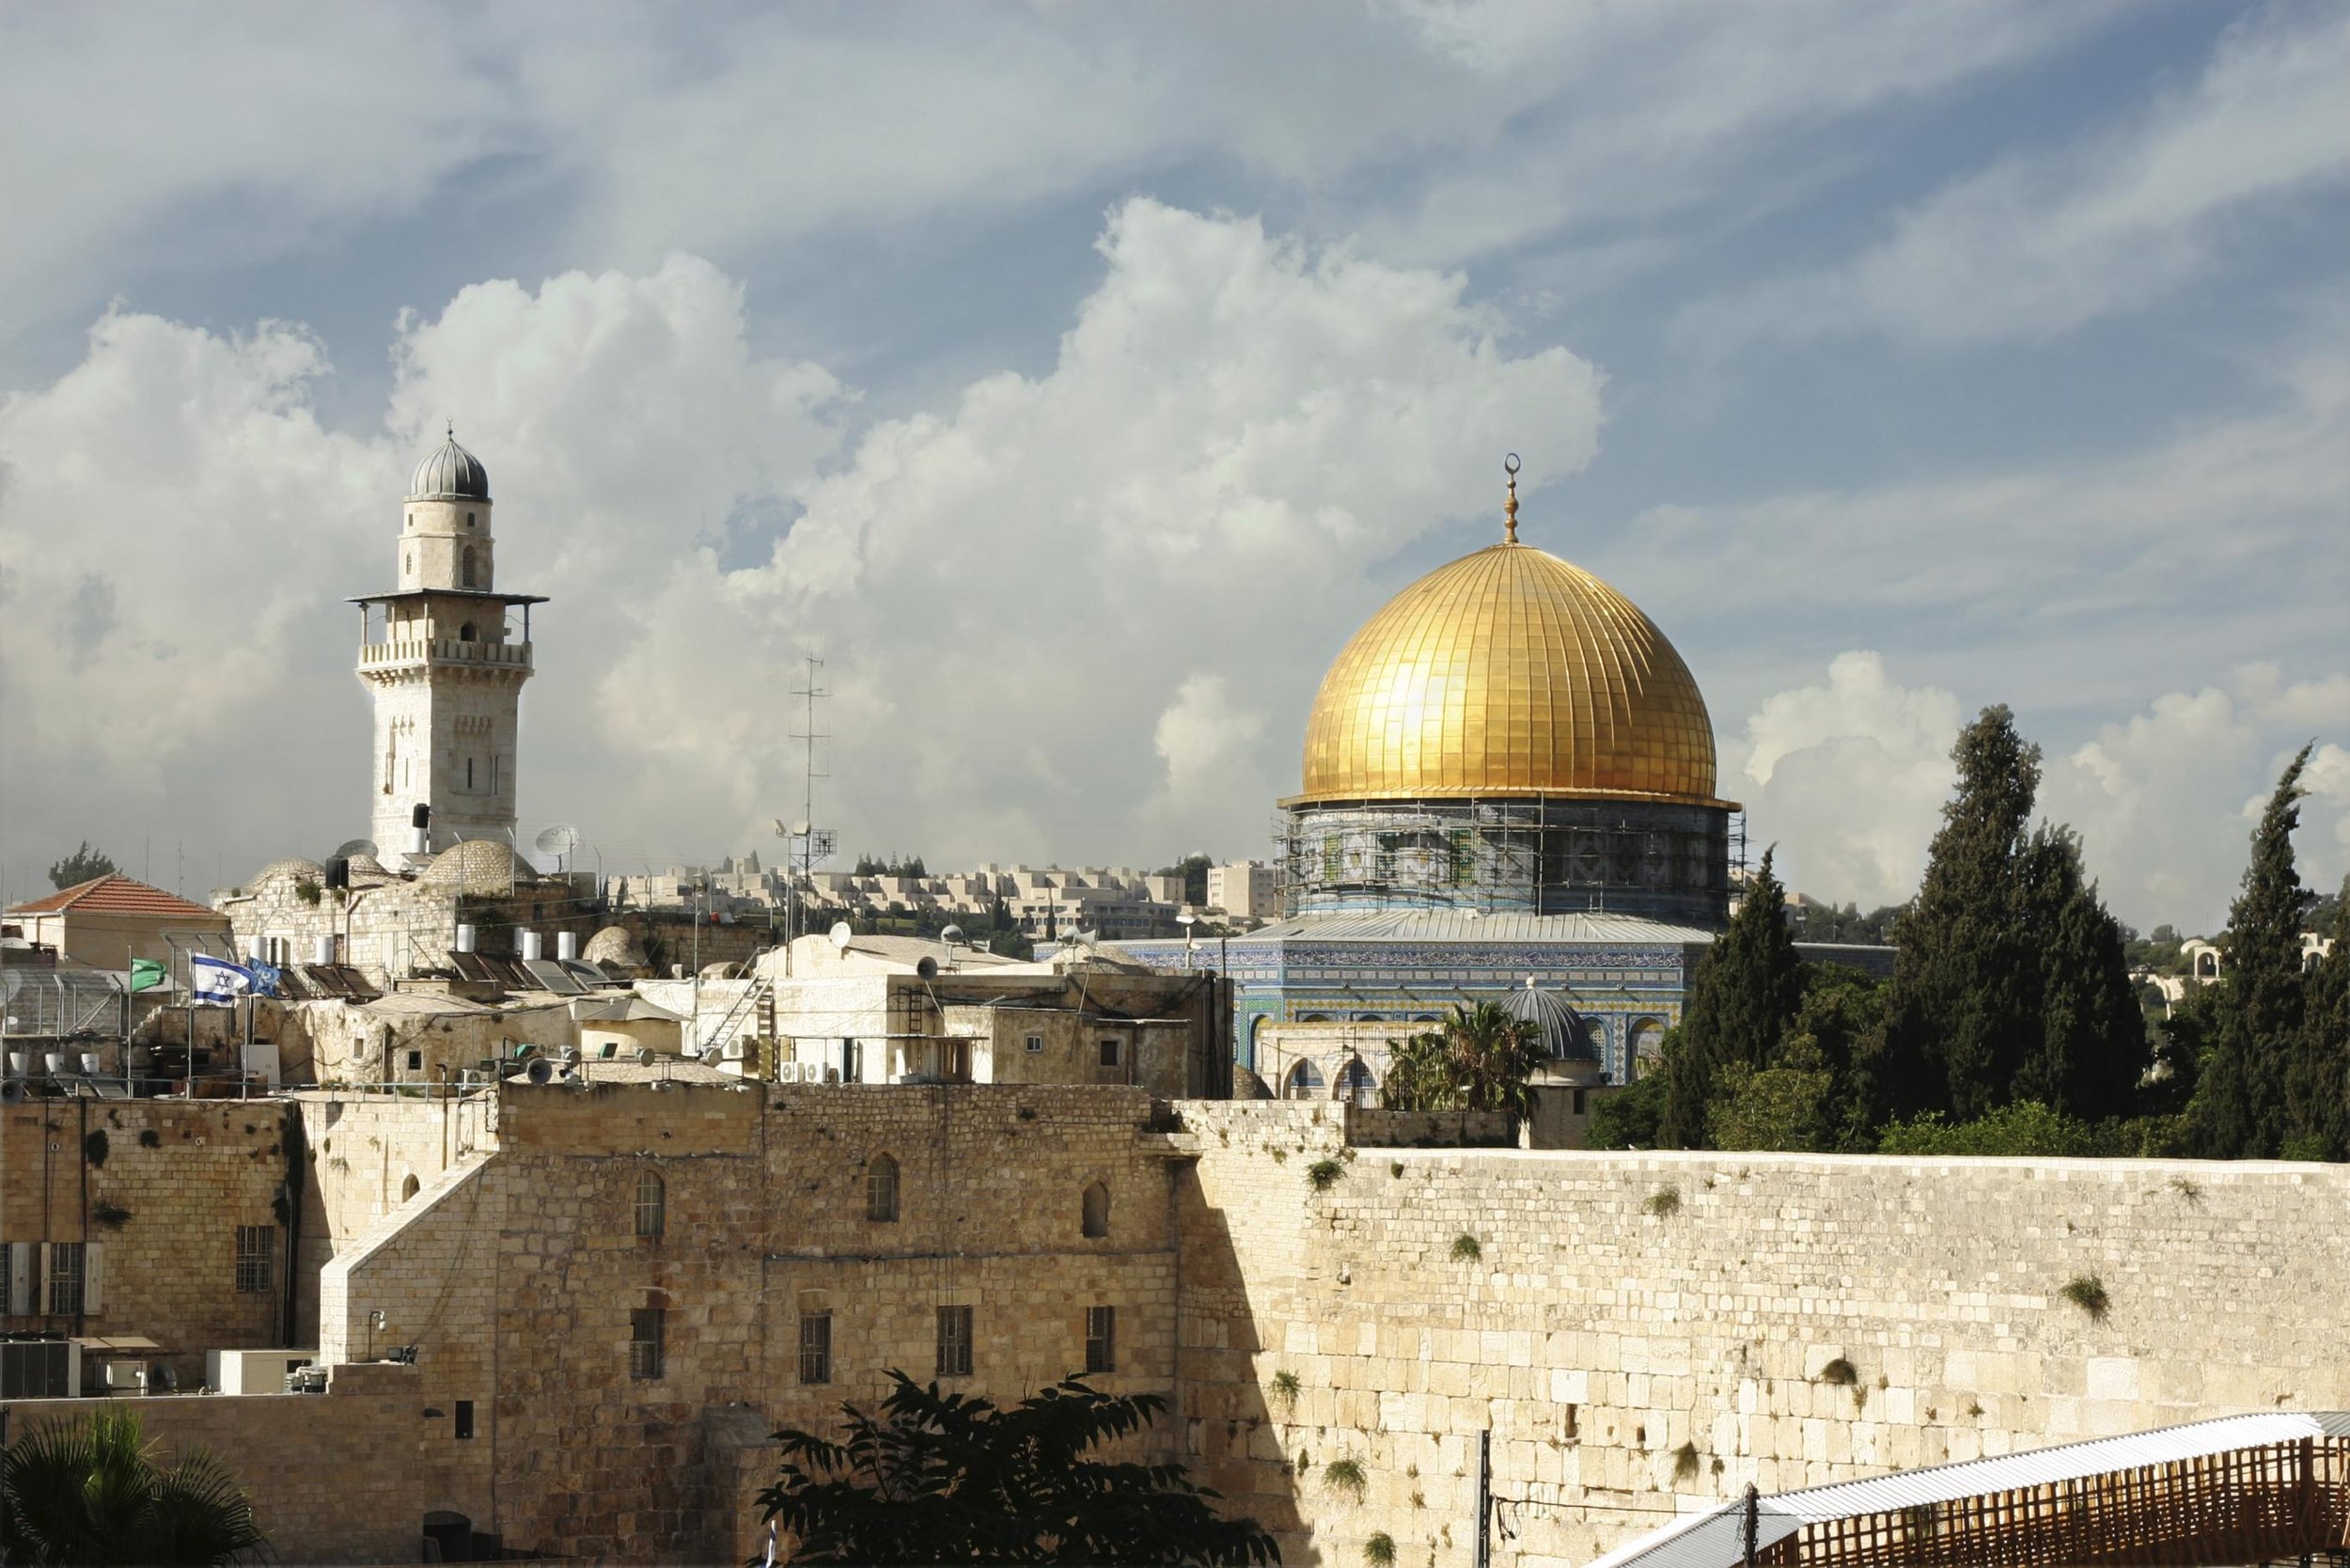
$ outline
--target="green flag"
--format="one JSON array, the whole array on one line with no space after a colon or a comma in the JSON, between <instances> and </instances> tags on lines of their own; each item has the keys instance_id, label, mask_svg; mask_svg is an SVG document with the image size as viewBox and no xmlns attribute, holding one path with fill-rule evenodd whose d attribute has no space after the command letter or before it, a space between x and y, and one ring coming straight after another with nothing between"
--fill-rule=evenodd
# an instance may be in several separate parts
<instances>
[{"instance_id":1,"label":"green flag","mask_svg":"<svg viewBox=\"0 0 2350 1568\"><path fill-rule=\"evenodd\" d=\"M149 959L133 959L131 964L129 990L133 993L164 985L167 980L167 967L163 962Z\"/></svg>"}]
</instances>

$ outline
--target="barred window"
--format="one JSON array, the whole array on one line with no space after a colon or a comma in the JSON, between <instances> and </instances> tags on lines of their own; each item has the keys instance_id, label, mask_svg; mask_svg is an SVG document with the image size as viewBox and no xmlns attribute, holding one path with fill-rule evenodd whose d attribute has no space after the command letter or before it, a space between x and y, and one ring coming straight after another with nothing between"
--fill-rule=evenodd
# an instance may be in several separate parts
<instances>
[{"instance_id":1,"label":"barred window","mask_svg":"<svg viewBox=\"0 0 2350 1568\"><path fill-rule=\"evenodd\" d=\"M827 1310L802 1312L799 1321L799 1382L804 1385L823 1385L831 1382L831 1313Z\"/></svg>"},{"instance_id":2,"label":"barred window","mask_svg":"<svg viewBox=\"0 0 2350 1568\"><path fill-rule=\"evenodd\" d=\"M645 1170L638 1174L635 1196L635 1233L639 1238L657 1239L664 1235L666 1228L666 1183L656 1171Z\"/></svg>"},{"instance_id":3,"label":"barred window","mask_svg":"<svg viewBox=\"0 0 2350 1568\"><path fill-rule=\"evenodd\" d=\"M973 1309L967 1305L937 1308L937 1345L936 1376L971 1376L973 1368Z\"/></svg>"},{"instance_id":4,"label":"barred window","mask_svg":"<svg viewBox=\"0 0 2350 1568\"><path fill-rule=\"evenodd\" d=\"M895 1222L899 1219L900 1202L899 1165L891 1155L884 1153L875 1157L868 1167L868 1219L874 1222Z\"/></svg>"},{"instance_id":5,"label":"barred window","mask_svg":"<svg viewBox=\"0 0 2350 1568\"><path fill-rule=\"evenodd\" d=\"M1085 1356L1085 1371L1090 1373L1114 1372L1116 1367L1115 1341L1115 1309L1109 1305L1088 1308Z\"/></svg>"},{"instance_id":6,"label":"barred window","mask_svg":"<svg viewBox=\"0 0 2350 1568\"><path fill-rule=\"evenodd\" d=\"M636 1380L661 1380L665 1372L665 1309L646 1308L631 1311L630 1376Z\"/></svg>"},{"instance_id":7,"label":"barred window","mask_svg":"<svg viewBox=\"0 0 2350 1568\"><path fill-rule=\"evenodd\" d=\"M271 1226L240 1226L236 1228L235 1284L238 1294L267 1294L272 1290L274 1231Z\"/></svg>"},{"instance_id":8,"label":"barred window","mask_svg":"<svg viewBox=\"0 0 2350 1568\"><path fill-rule=\"evenodd\" d=\"M84 1243L55 1243L50 1245L47 1275L49 1289L48 1311L54 1315L80 1315L84 1309Z\"/></svg>"}]
</instances>

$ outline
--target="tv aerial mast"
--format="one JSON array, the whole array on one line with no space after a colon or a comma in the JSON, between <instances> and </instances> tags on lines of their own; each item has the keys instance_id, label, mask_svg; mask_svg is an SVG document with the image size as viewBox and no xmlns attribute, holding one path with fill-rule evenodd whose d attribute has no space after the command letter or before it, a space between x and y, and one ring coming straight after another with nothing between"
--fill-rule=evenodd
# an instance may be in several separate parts
<instances>
[{"instance_id":1,"label":"tv aerial mast","mask_svg":"<svg viewBox=\"0 0 2350 1568\"><path fill-rule=\"evenodd\" d=\"M814 825L814 786L817 779L830 776L817 768L817 745L831 736L816 727L816 702L830 694L818 681L824 661L811 654L806 656L806 685L792 689L791 695L804 700L804 729L790 737L805 743L803 810L798 819L788 825L778 818L775 823L776 834L785 840L786 861L785 937L787 974L791 965L791 945L795 934L802 879L811 881L814 865L832 856L838 844L836 833Z\"/></svg>"}]
</instances>

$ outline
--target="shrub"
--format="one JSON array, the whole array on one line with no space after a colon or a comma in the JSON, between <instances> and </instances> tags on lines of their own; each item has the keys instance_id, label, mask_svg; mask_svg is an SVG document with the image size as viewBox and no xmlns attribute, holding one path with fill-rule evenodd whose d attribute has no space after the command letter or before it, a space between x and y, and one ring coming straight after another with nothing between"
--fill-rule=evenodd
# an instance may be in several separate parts
<instances>
[{"instance_id":1,"label":"shrub","mask_svg":"<svg viewBox=\"0 0 2350 1568\"><path fill-rule=\"evenodd\" d=\"M94 1168L103 1167L110 1153L110 1142L107 1133L102 1128L88 1132L84 1140L84 1152L86 1162Z\"/></svg>"},{"instance_id":2,"label":"shrub","mask_svg":"<svg viewBox=\"0 0 2350 1568\"><path fill-rule=\"evenodd\" d=\"M1851 1386L1856 1384L1858 1380L1856 1370L1848 1359L1839 1356L1825 1365L1818 1375L1821 1381L1841 1386Z\"/></svg>"},{"instance_id":3,"label":"shrub","mask_svg":"<svg viewBox=\"0 0 2350 1568\"><path fill-rule=\"evenodd\" d=\"M126 1208L108 1200L102 1200L93 1205L91 1215L93 1222L110 1231L119 1231L132 1216L132 1212Z\"/></svg>"},{"instance_id":4,"label":"shrub","mask_svg":"<svg viewBox=\"0 0 2350 1568\"><path fill-rule=\"evenodd\" d=\"M2187 1204L2200 1206L2202 1199L2202 1190L2197 1183L2185 1176L2177 1176L2170 1179L2170 1185Z\"/></svg>"},{"instance_id":5,"label":"shrub","mask_svg":"<svg viewBox=\"0 0 2350 1568\"><path fill-rule=\"evenodd\" d=\"M1293 1407L1301 1392L1301 1385L1294 1372L1285 1370L1276 1373L1269 1384L1274 1398L1286 1411Z\"/></svg>"},{"instance_id":6,"label":"shrub","mask_svg":"<svg viewBox=\"0 0 2350 1568\"><path fill-rule=\"evenodd\" d=\"M2089 1156L2100 1152L2096 1136L2088 1124L2032 1100L2003 1106L1973 1121L1952 1124L1936 1112L1888 1125L1879 1140L1879 1153L1936 1156Z\"/></svg>"},{"instance_id":7,"label":"shrub","mask_svg":"<svg viewBox=\"0 0 2350 1568\"><path fill-rule=\"evenodd\" d=\"M1450 1255L1455 1261L1475 1262L1481 1258L1481 1247L1476 1235L1465 1231L1456 1236L1451 1245Z\"/></svg>"},{"instance_id":8,"label":"shrub","mask_svg":"<svg viewBox=\"0 0 2350 1568\"><path fill-rule=\"evenodd\" d=\"M1333 1158L1324 1158L1315 1162L1308 1168L1307 1176L1310 1185L1317 1191L1327 1191L1346 1173L1342 1162Z\"/></svg>"},{"instance_id":9,"label":"shrub","mask_svg":"<svg viewBox=\"0 0 2350 1568\"><path fill-rule=\"evenodd\" d=\"M1365 1561L1374 1568L1391 1568L1396 1555L1395 1544L1391 1536L1385 1532L1376 1532L1366 1541L1364 1547Z\"/></svg>"},{"instance_id":10,"label":"shrub","mask_svg":"<svg viewBox=\"0 0 2350 1568\"><path fill-rule=\"evenodd\" d=\"M1350 1457L1333 1461L1324 1466L1324 1484L1326 1490L1345 1496L1356 1503L1361 1503L1367 1488L1367 1476L1360 1463Z\"/></svg>"},{"instance_id":11,"label":"shrub","mask_svg":"<svg viewBox=\"0 0 2350 1568\"><path fill-rule=\"evenodd\" d=\"M149 1149L160 1148L161 1140L159 1131L150 1127L142 1130L138 1136L138 1141L141 1147Z\"/></svg>"},{"instance_id":12,"label":"shrub","mask_svg":"<svg viewBox=\"0 0 2350 1568\"><path fill-rule=\"evenodd\" d=\"M321 885L315 880L304 878L297 881L294 886L294 891L298 899L306 904L315 905L320 902L322 890Z\"/></svg>"},{"instance_id":13,"label":"shrub","mask_svg":"<svg viewBox=\"0 0 2350 1568\"><path fill-rule=\"evenodd\" d=\"M1700 1467L1700 1457L1694 1441L1686 1441L1675 1451L1674 1477L1676 1482L1691 1481L1699 1475Z\"/></svg>"},{"instance_id":14,"label":"shrub","mask_svg":"<svg viewBox=\"0 0 2350 1568\"><path fill-rule=\"evenodd\" d=\"M1405 1167L1402 1161L1391 1162L1391 1177L1401 1179L1404 1174Z\"/></svg>"},{"instance_id":15,"label":"shrub","mask_svg":"<svg viewBox=\"0 0 2350 1568\"><path fill-rule=\"evenodd\" d=\"M2099 1278L2093 1275L2077 1276L2064 1285L2059 1293L2062 1297L2086 1313L2093 1322L2104 1322L2111 1309L2108 1294Z\"/></svg>"},{"instance_id":16,"label":"shrub","mask_svg":"<svg viewBox=\"0 0 2350 1568\"><path fill-rule=\"evenodd\" d=\"M1677 1186L1667 1185L1651 1194L1641 1206L1645 1214L1662 1219L1668 1219L1678 1214L1683 1203Z\"/></svg>"}]
</instances>

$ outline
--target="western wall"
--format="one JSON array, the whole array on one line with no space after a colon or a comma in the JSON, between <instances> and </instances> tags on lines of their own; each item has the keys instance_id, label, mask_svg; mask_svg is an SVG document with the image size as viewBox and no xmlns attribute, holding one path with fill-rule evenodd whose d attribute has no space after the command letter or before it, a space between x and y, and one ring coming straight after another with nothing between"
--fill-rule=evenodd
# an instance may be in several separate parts
<instances>
[{"instance_id":1,"label":"western wall","mask_svg":"<svg viewBox=\"0 0 2350 1568\"><path fill-rule=\"evenodd\" d=\"M1183 1186L1182 1411L1195 1474L1279 1531L1286 1562L1359 1563L1374 1533L1391 1538L1398 1564L1470 1564L1479 1437L1490 1430L1496 1562L1574 1564L1754 1483L1766 1492L2239 1412L2350 1406L2350 1168L2298 1164L1851 1157L1755 1153L1573 1152L1348 1147L1337 1106L1189 1103L1181 1109L1197 1162ZM2094 1276L2109 1299L2102 1321L2062 1295L2071 1280ZM1328 1158L1345 1172L1319 1192L1308 1172ZM1364 1484L1332 1484L1331 1463L1359 1465Z\"/></svg>"}]
</instances>

